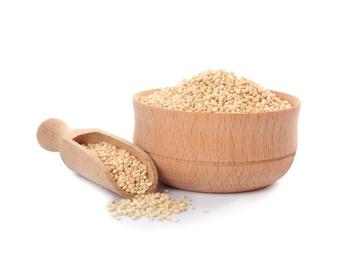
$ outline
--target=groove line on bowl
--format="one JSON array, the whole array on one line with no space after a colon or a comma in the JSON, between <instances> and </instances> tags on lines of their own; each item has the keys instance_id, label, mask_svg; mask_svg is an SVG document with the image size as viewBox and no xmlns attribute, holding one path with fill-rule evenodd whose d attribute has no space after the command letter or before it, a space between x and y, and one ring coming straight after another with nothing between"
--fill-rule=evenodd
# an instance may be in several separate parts
<instances>
[{"instance_id":1,"label":"groove line on bowl","mask_svg":"<svg viewBox=\"0 0 343 260\"><path fill-rule=\"evenodd\" d=\"M295 156L295 152L282 156L271 159L261 160L257 161L237 162L228 162L214 161L216 162L208 161L203 161L187 160L175 158L168 157L159 155L146 151L151 156L157 157L165 160L174 161L183 161L192 164L213 165L226 166L224 165L231 166L236 166L253 165L258 164L269 163L277 161L286 159Z\"/></svg>"}]
</instances>

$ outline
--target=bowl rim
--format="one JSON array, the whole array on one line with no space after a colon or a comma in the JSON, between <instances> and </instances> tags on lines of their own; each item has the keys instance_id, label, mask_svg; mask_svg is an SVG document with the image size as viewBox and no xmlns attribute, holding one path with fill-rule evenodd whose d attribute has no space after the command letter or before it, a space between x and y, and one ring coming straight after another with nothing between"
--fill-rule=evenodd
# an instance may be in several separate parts
<instances>
[{"instance_id":1,"label":"bowl rim","mask_svg":"<svg viewBox=\"0 0 343 260\"><path fill-rule=\"evenodd\" d=\"M290 94L283 92L272 90L268 90L270 91L283 100L286 100L291 103L292 107L274 111L257 112L247 113L218 113L212 112L214 113L206 112L195 112L179 110L176 109L162 108L150 105L144 103L139 100L142 96L145 96L151 94L156 91L163 89L161 88L154 88L156 89L151 89L138 92L137 93L133 95L133 102L143 106L158 110L167 111L175 113L180 113L202 115L236 116L240 116L263 115L270 115L280 113L287 112L300 109L301 105L301 102L299 98Z\"/></svg>"}]
</instances>

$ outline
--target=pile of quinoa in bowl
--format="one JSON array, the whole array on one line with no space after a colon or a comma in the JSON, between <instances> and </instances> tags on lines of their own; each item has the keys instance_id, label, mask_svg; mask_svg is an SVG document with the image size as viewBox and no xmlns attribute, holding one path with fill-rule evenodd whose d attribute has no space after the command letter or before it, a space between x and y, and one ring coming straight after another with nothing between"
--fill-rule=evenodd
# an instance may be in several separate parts
<instances>
[{"instance_id":1,"label":"pile of quinoa in bowl","mask_svg":"<svg viewBox=\"0 0 343 260\"><path fill-rule=\"evenodd\" d=\"M255 82L244 77L237 77L234 72L227 72L223 70L206 70L189 79L185 79L175 86L164 88L155 91L151 94L141 97L140 102L152 106L168 109L180 110L190 112L225 113L255 113L273 111L290 108L293 106L286 100L282 100L269 90L264 88Z\"/></svg>"}]
</instances>

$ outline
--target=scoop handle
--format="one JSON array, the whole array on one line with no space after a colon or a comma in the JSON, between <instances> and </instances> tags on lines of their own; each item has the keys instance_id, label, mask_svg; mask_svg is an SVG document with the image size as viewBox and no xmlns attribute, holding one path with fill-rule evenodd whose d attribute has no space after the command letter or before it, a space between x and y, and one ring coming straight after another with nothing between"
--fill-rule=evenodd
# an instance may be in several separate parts
<instances>
[{"instance_id":1,"label":"scoop handle","mask_svg":"<svg viewBox=\"0 0 343 260\"><path fill-rule=\"evenodd\" d=\"M60 140L61 142L63 136L70 130L69 126L63 121L59 119L55 118L51 118L42 122L37 131L37 139L39 144L45 149L49 151L51 151L58 152L59 150Z\"/></svg>"}]
</instances>

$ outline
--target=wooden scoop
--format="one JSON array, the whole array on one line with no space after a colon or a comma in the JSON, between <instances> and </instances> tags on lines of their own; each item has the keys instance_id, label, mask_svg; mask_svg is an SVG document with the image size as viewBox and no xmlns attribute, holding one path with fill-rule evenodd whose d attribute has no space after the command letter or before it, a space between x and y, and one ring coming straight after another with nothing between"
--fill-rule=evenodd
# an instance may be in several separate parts
<instances>
[{"instance_id":1,"label":"wooden scoop","mask_svg":"<svg viewBox=\"0 0 343 260\"><path fill-rule=\"evenodd\" d=\"M66 123L59 119L55 118L51 118L44 121L39 127L37 131L37 140L42 147L49 151L59 151L61 157L65 164L72 170L78 174L126 198L132 198L134 195L124 190L114 181L111 173L104 164L94 152L81 145L83 144L98 143L104 141L116 146L118 149L124 149L134 156L148 168L148 177L152 184L146 194L153 193L156 189L158 178L157 171L154 163L147 153L134 144L113 135L97 129L83 129L71 130Z\"/></svg>"}]
</instances>

